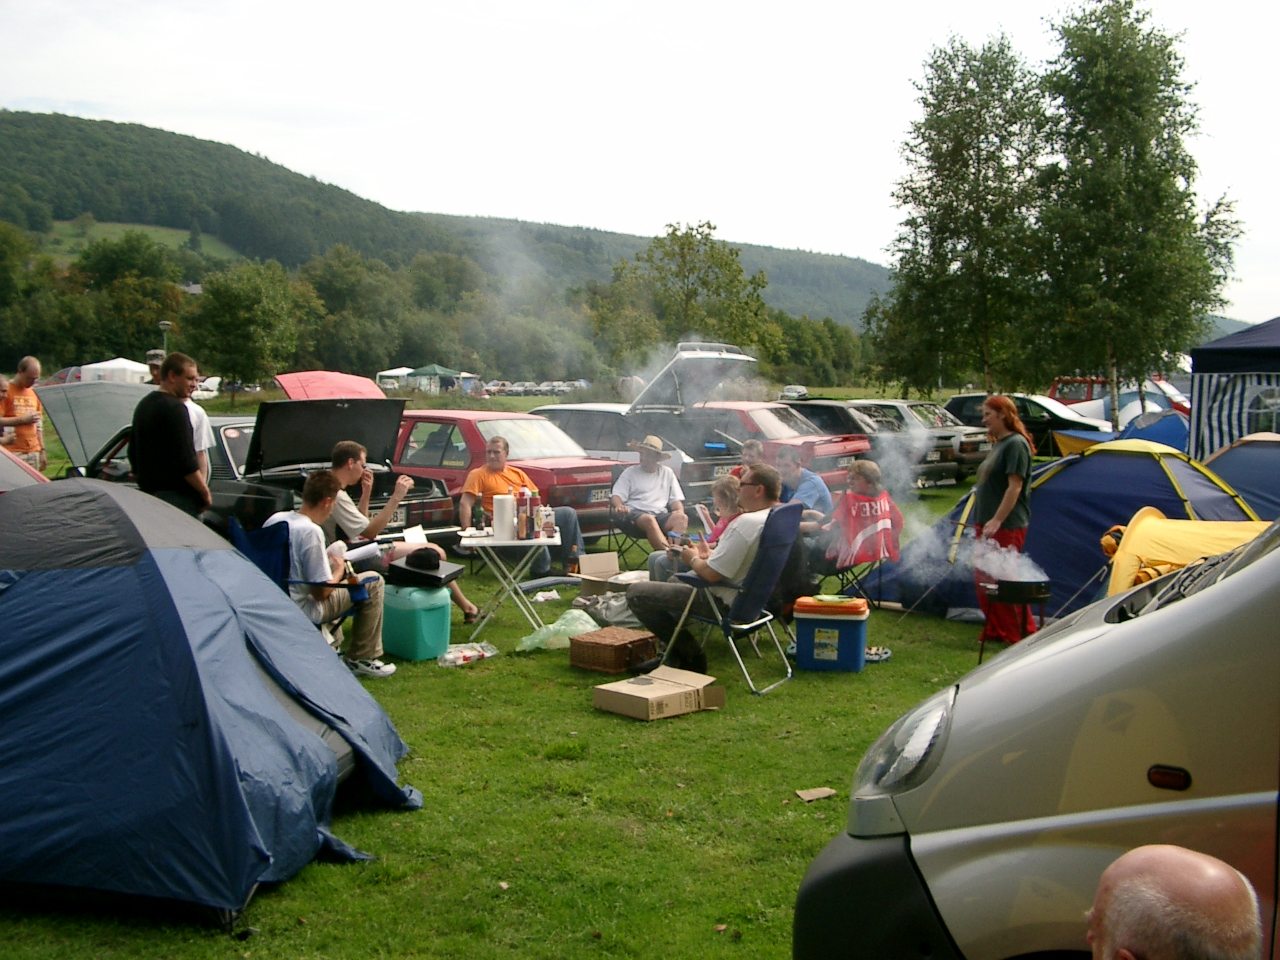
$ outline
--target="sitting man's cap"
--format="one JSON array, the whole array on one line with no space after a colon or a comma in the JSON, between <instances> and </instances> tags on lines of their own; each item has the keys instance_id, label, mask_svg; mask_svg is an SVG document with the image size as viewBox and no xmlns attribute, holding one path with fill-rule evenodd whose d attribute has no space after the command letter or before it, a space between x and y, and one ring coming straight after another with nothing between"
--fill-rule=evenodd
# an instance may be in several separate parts
<instances>
[{"instance_id":1,"label":"sitting man's cap","mask_svg":"<svg viewBox=\"0 0 1280 960\"><path fill-rule=\"evenodd\" d=\"M670 454L663 451L661 439L655 435L647 435L641 442L633 441L628 444L630 448L638 451L645 450L659 455L659 459L665 460L670 458Z\"/></svg>"},{"instance_id":2,"label":"sitting man's cap","mask_svg":"<svg viewBox=\"0 0 1280 960\"><path fill-rule=\"evenodd\" d=\"M165 359L165 352L161 349L153 349L146 352L146 361L148 365L162 365Z\"/></svg>"}]
</instances>

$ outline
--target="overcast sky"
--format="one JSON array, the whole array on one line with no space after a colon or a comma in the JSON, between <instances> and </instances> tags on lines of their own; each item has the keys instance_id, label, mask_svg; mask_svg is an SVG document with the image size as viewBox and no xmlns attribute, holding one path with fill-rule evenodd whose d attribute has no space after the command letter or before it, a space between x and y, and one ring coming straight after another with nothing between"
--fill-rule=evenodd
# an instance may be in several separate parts
<instances>
[{"instance_id":1,"label":"overcast sky","mask_svg":"<svg viewBox=\"0 0 1280 960\"><path fill-rule=\"evenodd\" d=\"M883 264L901 218L889 195L902 170L899 146L920 109L915 88L930 50L957 34L976 46L1002 31L1035 67L1056 51L1049 27L1069 7L1054 0L991 0L975 3L723 2L437 2L208 0L0 0L0 107L143 124L233 145L398 210L507 217L654 236L668 223L713 222L721 240L856 256ZM1280 315L1280 197L1274 187L1277 141L1274 47L1280 12L1256 0L1162 0L1151 9L1159 28L1184 35L1181 47L1202 123L1192 148L1201 168L1195 190L1203 200L1232 197L1244 226L1225 314L1252 323Z\"/></svg>"}]
</instances>

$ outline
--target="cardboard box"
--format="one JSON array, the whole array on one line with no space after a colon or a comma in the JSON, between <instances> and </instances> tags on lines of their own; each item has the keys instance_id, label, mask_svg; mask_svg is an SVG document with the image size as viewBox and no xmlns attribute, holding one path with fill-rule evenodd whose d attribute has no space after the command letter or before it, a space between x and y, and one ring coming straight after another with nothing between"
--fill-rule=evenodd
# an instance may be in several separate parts
<instances>
[{"instance_id":1,"label":"cardboard box","mask_svg":"<svg viewBox=\"0 0 1280 960\"><path fill-rule=\"evenodd\" d=\"M610 584L608 579L620 573L618 554L613 551L603 553L587 553L579 556L580 596L592 596L612 592L625 591L625 585Z\"/></svg>"},{"instance_id":2,"label":"cardboard box","mask_svg":"<svg viewBox=\"0 0 1280 960\"><path fill-rule=\"evenodd\" d=\"M657 653L656 638L648 631L615 626L611 626L570 638L570 665L581 669L610 674L621 674L638 664L655 657Z\"/></svg>"},{"instance_id":3,"label":"cardboard box","mask_svg":"<svg viewBox=\"0 0 1280 960\"><path fill-rule=\"evenodd\" d=\"M593 691L593 705L598 709L644 720L651 720L709 709L717 709L725 705L725 689L714 685L715 677L663 666L646 675L612 682L595 687Z\"/></svg>"}]
</instances>

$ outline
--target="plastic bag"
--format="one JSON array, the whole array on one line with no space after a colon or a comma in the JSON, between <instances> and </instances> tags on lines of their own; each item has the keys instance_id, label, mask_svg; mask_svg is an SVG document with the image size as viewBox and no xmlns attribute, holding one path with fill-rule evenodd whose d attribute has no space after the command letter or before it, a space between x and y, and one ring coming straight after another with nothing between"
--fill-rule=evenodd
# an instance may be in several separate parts
<instances>
[{"instance_id":1,"label":"plastic bag","mask_svg":"<svg viewBox=\"0 0 1280 960\"><path fill-rule=\"evenodd\" d=\"M485 642L474 643L452 644L437 659L438 665L446 667L457 666L496 656L499 651L492 644Z\"/></svg>"},{"instance_id":2,"label":"plastic bag","mask_svg":"<svg viewBox=\"0 0 1280 960\"><path fill-rule=\"evenodd\" d=\"M643 626L630 609L626 601L626 594L621 592L613 592L587 598L582 605L584 610L598 626L618 626L639 629Z\"/></svg>"},{"instance_id":3,"label":"plastic bag","mask_svg":"<svg viewBox=\"0 0 1280 960\"><path fill-rule=\"evenodd\" d=\"M563 614L555 621L535 631L521 640L517 646L518 651L525 652L541 649L565 649L569 647L571 637L594 631L597 627L596 622L587 614L580 610L570 610Z\"/></svg>"}]
</instances>

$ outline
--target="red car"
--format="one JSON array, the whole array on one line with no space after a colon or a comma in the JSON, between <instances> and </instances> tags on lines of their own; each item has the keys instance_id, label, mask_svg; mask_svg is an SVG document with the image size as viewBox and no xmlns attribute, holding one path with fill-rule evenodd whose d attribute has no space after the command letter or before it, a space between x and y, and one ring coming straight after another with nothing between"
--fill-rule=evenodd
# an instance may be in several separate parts
<instances>
[{"instance_id":1,"label":"red car","mask_svg":"<svg viewBox=\"0 0 1280 960\"><path fill-rule=\"evenodd\" d=\"M870 449L870 442L865 434L825 435L801 414L782 402L754 401L707 401L696 406L703 411L717 411L723 420L718 429L739 441L758 439L764 444L766 461L776 463L778 449L785 447L796 447L801 451L801 464L820 475L831 490L843 489L847 484L847 467L857 457L866 455Z\"/></svg>"},{"instance_id":2,"label":"red car","mask_svg":"<svg viewBox=\"0 0 1280 960\"><path fill-rule=\"evenodd\" d=\"M609 528L609 498L615 471L623 465L618 461L587 457L582 448L558 427L543 417L523 413L501 411L424 409L404 411L394 462L397 473L443 480L456 504L469 471L485 464L484 447L490 437L503 436L510 446L509 462L524 471L538 488L544 502L552 506L572 506L578 513L583 534L589 538L605 535Z\"/></svg>"}]
</instances>

